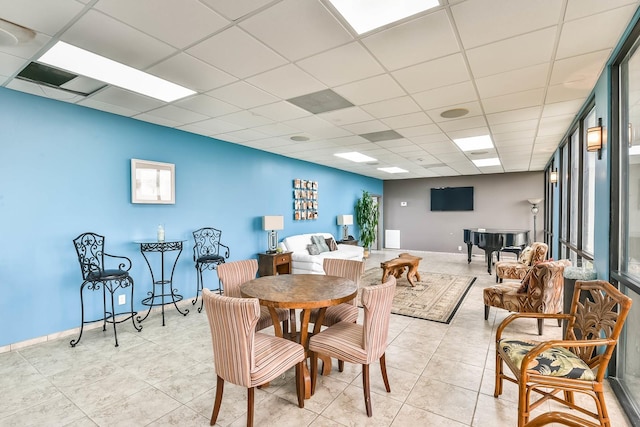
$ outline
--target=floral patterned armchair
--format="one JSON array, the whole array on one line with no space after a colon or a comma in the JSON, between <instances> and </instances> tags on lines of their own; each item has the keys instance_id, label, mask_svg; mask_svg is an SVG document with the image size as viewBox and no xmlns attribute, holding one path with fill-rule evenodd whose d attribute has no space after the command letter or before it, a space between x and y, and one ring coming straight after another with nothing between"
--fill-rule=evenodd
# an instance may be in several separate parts
<instances>
[{"instance_id":1,"label":"floral patterned armchair","mask_svg":"<svg viewBox=\"0 0 640 427\"><path fill-rule=\"evenodd\" d=\"M513 279L522 280L533 265L546 259L548 247L545 243L539 242L533 242L530 248L525 248L517 261L500 261L495 264L496 274L496 283L502 283L503 279Z\"/></svg>"},{"instance_id":2,"label":"floral patterned armchair","mask_svg":"<svg viewBox=\"0 0 640 427\"><path fill-rule=\"evenodd\" d=\"M486 321L488 318L490 306L504 309L513 312L557 314L563 311L564 268L571 265L570 260L560 260L558 261L548 261L539 263L530 268L529 272L520 283L515 282L495 285L484 289L483 294L485 308L484 315ZM537 319L539 336L543 333L543 319Z\"/></svg>"}]
</instances>

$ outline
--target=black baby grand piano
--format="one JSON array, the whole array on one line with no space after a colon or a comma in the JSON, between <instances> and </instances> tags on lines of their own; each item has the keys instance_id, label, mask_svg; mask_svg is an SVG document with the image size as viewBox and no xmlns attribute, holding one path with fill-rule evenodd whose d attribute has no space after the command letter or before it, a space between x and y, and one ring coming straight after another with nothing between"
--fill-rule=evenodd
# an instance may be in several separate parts
<instances>
[{"instance_id":1,"label":"black baby grand piano","mask_svg":"<svg viewBox=\"0 0 640 427\"><path fill-rule=\"evenodd\" d=\"M464 241L467 245L468 257L468 263L471 263L472 246L475 245L484 250L489 275L492 273L492 256L493 252L498 252L505 247L519 247L523 249L529 242L529 230L483 229L474 228L476 229L464 229Z\"/></svg>"}]
</instances>

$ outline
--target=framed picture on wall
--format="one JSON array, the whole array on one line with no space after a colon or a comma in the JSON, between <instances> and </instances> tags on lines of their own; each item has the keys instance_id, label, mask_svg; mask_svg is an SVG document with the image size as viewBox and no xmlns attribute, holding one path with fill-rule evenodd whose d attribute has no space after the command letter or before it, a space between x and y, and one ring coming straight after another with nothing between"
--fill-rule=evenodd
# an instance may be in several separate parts
<instances>
[{"instance_id":1,"label":"framed picture on wall","mask_svg":"<svg viewBox=\"0 0 640 427\"><path fill-rule=\"evenodd\" d=\"M145 204L175 204L175 165L170 163L164 163L152 161L136 159L131 159L131 202Z\"/></svg>"}]
</instances>

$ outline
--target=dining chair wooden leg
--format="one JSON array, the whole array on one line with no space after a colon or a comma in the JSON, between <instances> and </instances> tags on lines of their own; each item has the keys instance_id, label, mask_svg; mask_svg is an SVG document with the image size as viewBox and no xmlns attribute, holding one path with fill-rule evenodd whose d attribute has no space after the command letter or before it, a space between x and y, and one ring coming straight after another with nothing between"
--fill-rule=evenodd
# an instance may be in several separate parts
<instances>
[{"instance_id":1,"label":"dining chair wooden leg","mask_svg":"<svg viewBox=\"0 0 640 427\"><path fill-rule=\"evenodd\" d=\"M487 320L488 320L489 311L490 309L488 305L485 305L484 308L484 319Z\"/></svg>"},{"instance_id":2,"label":"dining chair wooden leg","mask_svg":"<svg viewBox=\"0 0 640 427\"><path fill-rule=\"evenodd\" d=\"M317 353L310 351L309 350L311 369L310 375L311 377L311 395L315 394L315 390L317 379L317 375L318 367L317 369L318 360Z\"/></svg>"},{"instance_id":3,"label":"dining chair wooden leg","mask_svg":"<svg viewBox=\"0 0 640 427\"><path fill-rule=\"evenodd\" d=\"M338 366L339 372L343 372L344 370L344 361L339 359L338 360Z\"/></svg>"},{"instance_id":4,"label":"dining chair wooden leg","mask_svg":"<svg viewBox=\"0 0 640 427\"><path fill-rule=\"evenodd\" d=\"M296 388L298 403L299 408L304 408L304 361L302 361L296 365L295 373L296 377Z\"/></svg>"},{"instance_id":5,"label":"dining chair wooden leg","mask_svg":"<svg viewBox=\"0 0 640 427\"><path fill-rule=\"evenodd\" d=\"M219 376L217 376L216 394L212 416L210 421L210 425L214 425L216 423L219 413L223 394L224 386L224 380Z\"/></svg>"},{"instance_id":6,"label":"dining chair wooden leg","mask_svg":"<svg viewBox=\"0 0 640 427\"><path fill-rule=\"evenodd\" d=\"M363 388L366 411L368 417L372 417L372 412L370 394L369 368L369 364L362 364L362 372Z\"/></svg>"},{"instance_id":7,"label":"dining chair wooden leg","mask_svg":"<svg viewBox=\"0 0 640 427\"><path fill-rule=\"evenodd\" d=\"M385 386L387 392L391 392L390 387L388 379L386 365L385 354L383 353L379 360L383 379Z\"/></svg>"},{"instance_id":8,"label":"dining chair wooden leg","mask_svg":"<svg viewBox=\"0 0 640 427\"><path fill-rule=\"evenodd\" d=\"M503 381L502 377L503 369L503 363L501 357L497 355L496 359L495 380L494 397L498 398L502 393L502 389Z\"/></svg>"},{"instance_id":9,"label":"dining chair wooden leg","mask_svg":"<svg viewBox=\"0 0 640 427\"><path fill-rule=\"evenodd\" d=\"M255 387L249 387L248 390L247 416L247 427L253 427L254 405L254 395Z\"/></svg>"}]
</instances>

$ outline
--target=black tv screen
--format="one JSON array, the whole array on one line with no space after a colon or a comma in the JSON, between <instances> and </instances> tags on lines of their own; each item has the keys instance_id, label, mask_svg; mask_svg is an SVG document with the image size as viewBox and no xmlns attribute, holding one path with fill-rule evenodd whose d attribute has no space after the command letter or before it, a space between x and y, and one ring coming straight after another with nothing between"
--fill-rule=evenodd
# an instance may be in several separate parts
<instances>
[{"instance_id":1,"label":"black tv screen","mask_svg":"<svg viewBox=\"0 0 640 427\"><path fill-rule=\"evenodd\" d=\"M431 211L473 211L474 207L474 187L448 187L444 188L431 188Z\"/></svg>"}]
</instances>

